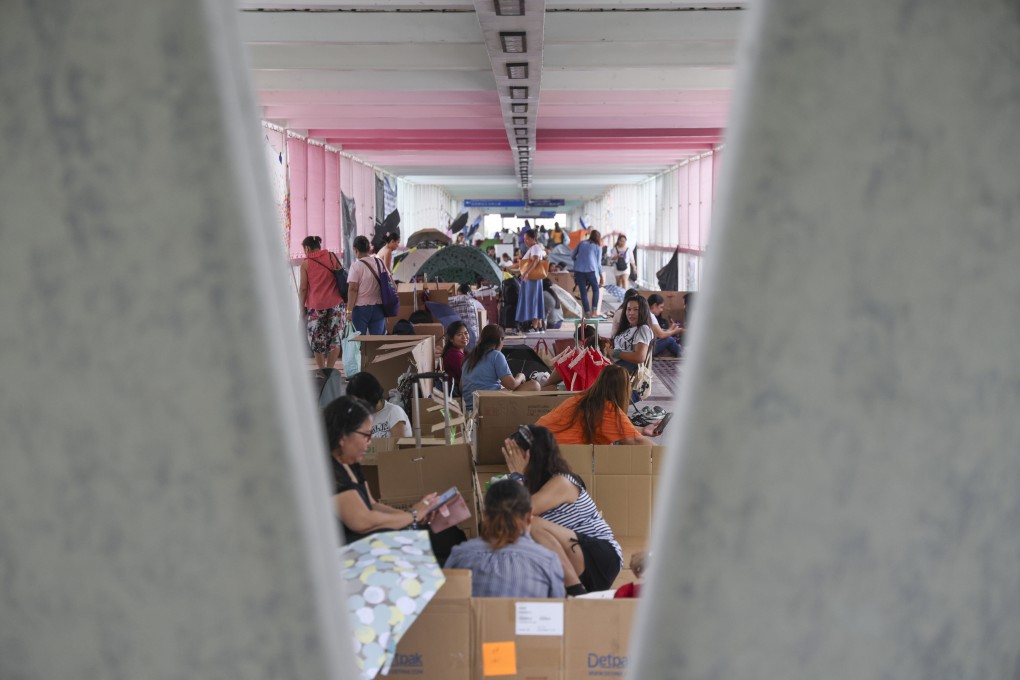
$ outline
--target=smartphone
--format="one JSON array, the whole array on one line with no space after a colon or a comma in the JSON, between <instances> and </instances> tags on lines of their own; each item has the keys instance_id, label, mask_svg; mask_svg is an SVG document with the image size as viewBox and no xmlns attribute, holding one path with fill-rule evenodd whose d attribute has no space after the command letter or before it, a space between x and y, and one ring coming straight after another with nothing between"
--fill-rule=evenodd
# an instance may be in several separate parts
<instances>
[{"instance_id":1,"label":"smartphone","mask_svg":"<svg viewBox=\"0 0 1020 680\"><path fill-rule=\"evenodd\" d=\"M672 417L673 413L667 413L658 423L653 431L653 436L660 436L663 432L667 424Z\"/></svg>"},{"instance_id":2,"label":"smartphone","mask_svg":"<svg viewBox=\"0 0 1020 680\"><path fill-rule=\"evenodd\" d=\"M459 493L455 485L439 496L432 502L426 515L430 514L455 497Z\"/></svg>"}]
</instances>

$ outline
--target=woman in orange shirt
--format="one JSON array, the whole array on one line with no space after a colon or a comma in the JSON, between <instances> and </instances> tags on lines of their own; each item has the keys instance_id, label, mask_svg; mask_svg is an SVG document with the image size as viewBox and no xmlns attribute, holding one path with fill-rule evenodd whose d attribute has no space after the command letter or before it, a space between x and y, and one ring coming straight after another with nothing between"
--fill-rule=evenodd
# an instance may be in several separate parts
<instances>
[{"instance_id":1,"label":"woman in orange shirt","mask_svg":"<svg viewBox=\"0 0 1020 680\"><path fill-rule=\"evenodd\" d=\"M552 430L558 445L581 444L655 444L646 436L651 434L655 426L650 424L640 431L632 424L626 414L630 401L630 376L626 369L616 365L610 365L603 369L592 386L577 396L569 398L559 406L540 418L535 424Z\"/></svg>"}]
</instances>

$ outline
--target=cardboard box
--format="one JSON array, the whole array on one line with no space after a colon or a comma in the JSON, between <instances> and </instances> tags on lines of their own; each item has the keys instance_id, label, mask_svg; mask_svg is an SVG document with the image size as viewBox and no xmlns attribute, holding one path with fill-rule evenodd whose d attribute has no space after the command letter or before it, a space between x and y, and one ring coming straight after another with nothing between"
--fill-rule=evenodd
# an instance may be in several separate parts
<instances>
[{"instance_id":1,"label":"cardboard box","mask_svg":"<svg viewBox=\"0 0 1020 680\"><path fill-rule=\"evenodd\" d=\"M638 602L634 599L610 600L588 599L571 599L566 602L564 649L564 680L589 680L609 678L623 678L629 663L629 650L630 634Z\"/></svg>"},{"instance_id":2,"label":"cardboard box","mask_svg":"<svg viewBox=\"0 0 1020 680\"><path fill-rule=\"evenodd\" d=\"M479 509L482 510L484 505L484 497L487 490L487 485L495 476L504 476L509 474L508 468L505 463L497 465L475 465L475 477L476 491L479 502Z\"/></svg>"},{"instance_id":3,"label":"cardboard box","mask_svg":"<svg viewBox=\"0 0 1020 680\"><path fill-rule=\"evenodd\" d=\"M447 283L430 283L426 284L420 283L415 284L397 282L397 288L398 298L400 302L400 311L399 318L408 318L411 313L417 309L426 309L424 296L427 288L429 301L447 304L451 296L456 294L457 284L453 282Z\"/></svg>"},{"instance_id":4,"label":"cardboard box","mask_svg":"<svg viewBox=\"0 0 1020 680\"><path fill-rule=\"evenodd\" d=\"M472 445L474 449L475 461L480 464L498 464L503 462L502 447L503 441L522 424L531 424L576 393L555 391L519 393L503 390L499 391L479 391L474 396L474 415L476 422Z\"/></svg>"},{"instance_id":5,"label":"cardboard box","mask_svg":"<svg viewBox=\"0 0 1020 680\"><path fill-rule=\"evenodd\" d=\"M387 676L412 676L420 680L470 680L472 668L471 660L472 638L471 598L472 586L470 570L444 570L446 581L401 639L396 649L396 655Z\"/></svg>"},{"instance_id":6,"label":"cardboard box","mask_svg":"<svg viewBox=\"0 0 1020 680\"><path fill-rule=\"evenodd\" d=\"M475 623L473 644L474 678L480 679L492 676L524 680L559 680L563 679L565 610L566 601L504 598L474 598L471 603Z\"/></svg>"},{"instance_id":7,"label":"cardboard box","mask_svg":"<svg viewBox=\"0 0 1020 680\"><path fill-rule=\"evenodd\" d=\"M415 335L433 335L436 350L440 351L445 341L445 327L440 323L423 323L414 325L415 331Z\"/></svg>"},{"instance_id":8,"label":"cardboard box","mask_svg":"<svg viewBox=\"0 0 1020 680\"><path fill-rule=\"evenodd\" d=\"M594 500L594 472L593 445L562 445L560 449L561 454L568 464L573 472L582 478L589 493Z\"/></svg>"},{"instance_id":9,"label":"cardboard box","mask_svg":"<svg viewBox=\"0 0 1020 680\"><path fill-rule=\"evenodd\" d=\"M652 473L652 446L625 446L599 445L593 447L594 463L594 500L616 537L649 537L651 523L653 478Z\"/></svg>"},{"instance_id":10,"label":"cardboard box","mask_svg":"<svg viewBox=\"0 0 1020 680\"><path fill-rule=\"evenodd\" d=\"M566 272L553 272L548 275L549 280L554 284L559 286L572 294L575 298L580 299L579 292L576 287L576 283L572 273Z\"/></svg>"},{"instance_id":11,"label":"cardboard box","mask_svg":"<svg viewBox=\"0 0 1020 680\"><path fill-rule=\"evenodd\" d=\"M665 319L673 318L673 320L685 325L686 313L684 305L684 301L685 291L654 291L664 298L664 309L662 315ZM643 293L643 296L647 298L653 291L648 291L647 293Z\"/></svg>"},{"instance_id":12,"label":"cardboard box","mask_svg":"<svg viewBox=\"0 0 1020 680\"><path fill-rule=\"evenodd\" d=\"M361 370L371 372L380 382L384 390L396 389L398 377L410 367L413 372L430 372L434 370L435 360L435 341L431 335L417 336L383 336L363 335L356 338L361 344ZM422 394L431 394L432 380L423 380L421 384Z\"/></svg>"},{"instance_id":13,"label":"cardboard box","mask_svg":"<svg viewBox=\"0 0 1020 680\"><path fill-rule=\"evenodd\" d=\"M432 492L442 493L452 486L456 486L472 511L472 517L459 525L469 536L477 536L478 520L476 509L477 505L470 450L466 443L450 446L433 446L378 452L377 459L379 474L380 500L394 507L405 509L418 501L426 494Z\"/></svg>"}]
</instances>

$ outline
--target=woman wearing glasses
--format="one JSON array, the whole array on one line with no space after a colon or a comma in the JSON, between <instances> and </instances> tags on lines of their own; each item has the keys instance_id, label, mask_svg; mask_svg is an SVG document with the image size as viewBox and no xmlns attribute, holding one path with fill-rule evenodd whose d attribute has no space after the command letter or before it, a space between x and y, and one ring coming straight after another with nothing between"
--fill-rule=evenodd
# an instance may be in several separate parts
<instances>
[{"instance_id":1,"label":"woman wearing glasses","mask_svg":"<svg viewBox=\"0 0 1020 680\"><path fill-rule=\"evenodd\" d=\"M345 395L330 403L324 411L325 428L330 450L334 481L333 501L334 511L340 520L345 543L350 543L373 533L384 531L426 528L428 509L438 494L429 493L408 511L399 510L375 500L367 486L360 464L366 453L372 438L372 418L370 406L360 399ZM442 566L452 547L466 538L462 531L455 526L438 534L430 533L433 550Z\"/></svg>"},{"instance_id":2,"label":"woman wearing glasses","mask_svg":"<svg viewBox=\"0 0 1020 680\"><path fill-rule=\"evenodd\" d=\"M576 595L609 589L622 567L622 549L587 491L583 480L572 472L549 429L535 425L523 425L504 442L503 451L512 478L526 487L532 495L533 519L531 535L536 542L550 549L561 559L567 595Z\"/></svg>"}]
</instances>

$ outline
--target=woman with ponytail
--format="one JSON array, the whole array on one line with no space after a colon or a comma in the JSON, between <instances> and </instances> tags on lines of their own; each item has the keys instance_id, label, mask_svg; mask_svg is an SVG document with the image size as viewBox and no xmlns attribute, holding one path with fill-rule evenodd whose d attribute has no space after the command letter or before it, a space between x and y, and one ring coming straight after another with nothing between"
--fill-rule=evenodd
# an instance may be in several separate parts
<instances>
[{"instance_id":1,"label":"woman with ponytail","mask_svg":"<svg viewBox=\"0 0 1020 680\"><path fill-rule=\"evenodd\" d=\"M530 536L532 519L531 496L525 487L511 480L502 480L491 485L485 496L484 509L479 537L454 547L444 567L451 568L472 569L473 597L556 598L565 598L564 576L560 560L552 551L535 543Z\"/></svg>"},{"instance_id":2,"label":"woman with ponytail","mask_svg":"<svg viewBox=\"0 0 1020 680\"><path fill-rule=\"evenodd\" d=\"M491 324L483 328L476 346L466 358L462 370L462 392L465 408L470 411L473 407L473 395L475 391L506 389L512 391L539 391L540 385L536 380L526 380L523 373L512 374L505 356L501 352L504 335L503 330L499 325Z\"/></svg>"}]
</instances>

